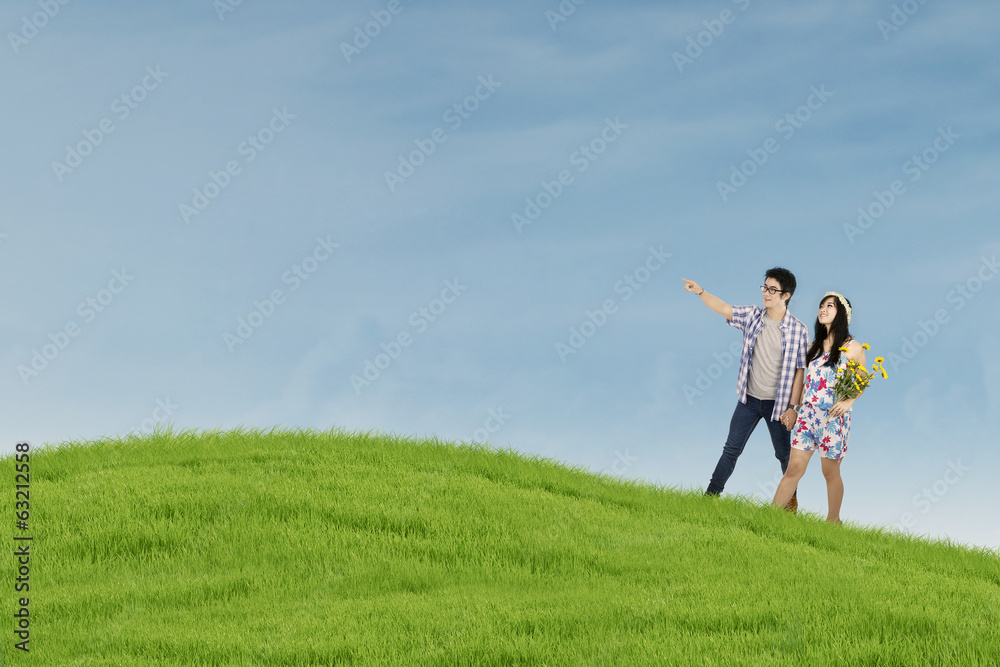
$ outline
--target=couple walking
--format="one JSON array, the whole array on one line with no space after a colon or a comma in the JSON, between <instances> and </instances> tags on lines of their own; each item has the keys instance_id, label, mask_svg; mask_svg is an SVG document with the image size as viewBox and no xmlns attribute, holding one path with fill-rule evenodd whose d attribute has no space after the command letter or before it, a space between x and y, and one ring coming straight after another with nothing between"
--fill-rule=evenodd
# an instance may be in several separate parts
<instances>
[{"instance_id":1,"label":"couple walking","mask_svg":"<svg viewBox=\"0 0 1000 667\"><path fill-rule=\"evenodd\" d=\"M788 304L797 287L794 275L786 269L776 267L767 271L762 287L763 306L733 306L706 291L694 281L686 279L684 289L699 296L706 306L725 317L728 324L743 331L743 347L737 384L738 402L732 417L728 437L705 495L720 495L751 434L761 419L765 420L783 475L771 504L794 512L797 508L797 486L813 453L818 450L822 455L822 470L827 482L828 502L828 521L838 524L844 489L839 467L846 452L851 419L850 410L856 398L837 401L833 392L837 371L853 361L865 366L864 346L851 337L848 326L851 320L851 303L839 293L827 292L820 303L811 344L805 325L788 311Z\"/></svg>"}]
</instances>

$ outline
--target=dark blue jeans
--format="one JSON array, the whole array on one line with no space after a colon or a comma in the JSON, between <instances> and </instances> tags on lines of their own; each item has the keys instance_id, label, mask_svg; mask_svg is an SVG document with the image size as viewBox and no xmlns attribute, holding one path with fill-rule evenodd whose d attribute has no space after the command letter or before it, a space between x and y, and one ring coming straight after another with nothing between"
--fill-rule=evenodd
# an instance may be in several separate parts
<instances>
[{"instance_id":1,"label":"dark blue jeans","mask_svg":"<svg viewBox=\"0 0 1000 667\"><path fill-rule=\"evenodd\" d=\"M778 421L772 421L771 416L774 406L774 400L761 400L748 395L746 404L738 402L731 421L729 434L721 456L713 474L706 494L716 495L721 494L727 481L733 472L738 458L742 453L749 438L761 419L767 424L776 457L780 461L782 473L786 471L790 454L791 433Z\"/></svg>"}]
</instances>

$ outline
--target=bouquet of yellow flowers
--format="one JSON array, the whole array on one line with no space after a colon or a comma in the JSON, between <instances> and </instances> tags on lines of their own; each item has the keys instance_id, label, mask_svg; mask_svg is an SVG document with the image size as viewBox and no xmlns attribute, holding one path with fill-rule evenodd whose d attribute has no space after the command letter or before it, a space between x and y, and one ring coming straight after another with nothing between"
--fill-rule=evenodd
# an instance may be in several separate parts
<instances>
[{"instance_id":1,"label":"bouquet of yellow flowers","mask_svg":"<svg viewBox=\"0 0 1000 667\"><path fill-rule=\"evenodd\" d=\"M835 402L851 399L855 399L868 387L875 376L880 374L885 380L888 376L883 366L884 358L877 356L870 372L855 361L848 360L845 367L838 368L835 383L833 387ZM838 349L844 353L848 352L848 347L842 347ZM869 350L870 346L866 343L862 345L865 350ZM831 420L828 416L827 423Z\"/></svg>"}]
</instances>

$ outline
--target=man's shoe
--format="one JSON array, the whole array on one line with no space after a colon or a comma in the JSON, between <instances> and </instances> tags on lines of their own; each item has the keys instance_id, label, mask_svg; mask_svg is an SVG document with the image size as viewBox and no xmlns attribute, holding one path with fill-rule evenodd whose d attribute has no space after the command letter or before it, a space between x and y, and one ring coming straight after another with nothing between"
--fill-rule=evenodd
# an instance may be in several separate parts
<instances>
[{"instance_id":1,"label":"man's shoe","mask_svg":"<svg viewBox=\"0 0 1000 667\"><path fill-rule=\"evenodd\" d=\"M784 507L785 510L797 515L797 495L793 495L789 501Z\"/></svg>"}]
</instances>

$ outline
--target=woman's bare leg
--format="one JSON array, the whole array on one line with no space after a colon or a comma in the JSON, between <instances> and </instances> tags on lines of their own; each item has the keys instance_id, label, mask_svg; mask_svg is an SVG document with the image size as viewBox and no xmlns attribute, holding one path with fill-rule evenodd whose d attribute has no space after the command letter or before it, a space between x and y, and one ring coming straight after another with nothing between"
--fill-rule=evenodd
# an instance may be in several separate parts
<instances>
[{"instance_id":1,"label":"woman's bare leg","mask_svg":"<svg viewBox=\"0 0 1000 667\"><path fill-rule=\"evenodd\" d=\"M843 459L828 459L824 457L822 460L822 470L827 482L828 498L828 503L829 511L827 521L833 523L841 523L840 514L844 491L843 481L840 472L840 465Z\"/></svg>"},{"instance_id":2,"label":"woman's bare leg","mask_svg":"<svg viewBox=\"0 0 1000 667\"><path fill-rule=\"evenodd\" d=\"M776 507L785 507L794 493L801 478L804 474L813 452L792 448L790 452L790 456L786 471L778 486L772 505Z\"/></svg>"}]
</instances>

